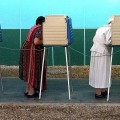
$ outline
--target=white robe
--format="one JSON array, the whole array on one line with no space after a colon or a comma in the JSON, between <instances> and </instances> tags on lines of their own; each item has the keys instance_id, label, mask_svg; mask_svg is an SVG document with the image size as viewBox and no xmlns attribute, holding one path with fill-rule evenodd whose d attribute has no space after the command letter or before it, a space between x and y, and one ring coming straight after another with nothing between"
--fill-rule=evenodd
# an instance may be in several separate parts
<instances>
[{"instance_id":1,"label":"white robe","mask_svg":"<svg viewBox=\"0 0 120 120\"><path fill-rule=\"evenodd\" d=\"M95 35L93 39L94 44L93 45L91 49L91 58L90 63L89 80L89 85L95 88L108 88L109 77L110 65L110 59L111 47L109 47L109 45L111 42L110 37L111 39L111 27L107 25L102 27L97 30Z\"/></svg>"}]
</instances>

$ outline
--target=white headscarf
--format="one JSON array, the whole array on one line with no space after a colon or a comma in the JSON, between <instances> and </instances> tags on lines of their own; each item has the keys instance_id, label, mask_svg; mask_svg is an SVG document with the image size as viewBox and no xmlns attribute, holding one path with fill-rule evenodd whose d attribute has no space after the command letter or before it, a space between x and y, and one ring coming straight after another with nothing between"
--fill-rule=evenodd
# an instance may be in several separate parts
<instances>
[{"instance_id":1,"label":"white headscarf","mask_svg":"<svg viewBox=\"0 0 120 120\"><path fill-rule=\"evenodd\" d=\"M114 18L109 18L108 23L109 24L111 24L113 22Z\"/></svg>"}]
</instances>

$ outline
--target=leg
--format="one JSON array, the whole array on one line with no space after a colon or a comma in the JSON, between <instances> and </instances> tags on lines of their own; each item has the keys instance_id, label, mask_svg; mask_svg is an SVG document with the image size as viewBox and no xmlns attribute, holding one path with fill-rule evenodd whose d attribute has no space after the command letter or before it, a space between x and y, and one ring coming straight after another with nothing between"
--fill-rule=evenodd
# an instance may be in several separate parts
<instances>
[{"instance_id":1,"label":"leg","mask_svg":"<svg viewBox=\"0 0 120 120\"><path fill-rule=\"evenodd\" d=\"M95 98L97 99L102 98L106 98L107 96L107 92L105 88L96 88Z\"/></svg>"},{"instance_id":2,"label":"leg","mask_svg":"<svg viewBox=\"0 0 120 120\"><path fill-rule=\"evenodd\" d=\"M101 88L96 88L96 93L97 95L101 95Z\"/></svg>"},{"instance_id":3,"label":"leg","mask_svg":"<svg viewBox=\"0 0 120 120\"><path fill-rule=\"evenodd\" d=\"M39 93L35 92L34 87L33 89L32 85L28 84L28 90L27 88L28 92L24 94L27 96L25 97L32 98L40 96L39 95Z\"/></svg>"},{"instance_id":4,"label":"leg","mask_svg":"<svg viewBox=\"0 0 120 120\"><path fill-rule=\"evenodd\" d=\"M34 88L29 84L28 85L28 89L29 87L28 91L28 95L32 95L36 92L34 92Z\"/></svg>"}]
</instances>

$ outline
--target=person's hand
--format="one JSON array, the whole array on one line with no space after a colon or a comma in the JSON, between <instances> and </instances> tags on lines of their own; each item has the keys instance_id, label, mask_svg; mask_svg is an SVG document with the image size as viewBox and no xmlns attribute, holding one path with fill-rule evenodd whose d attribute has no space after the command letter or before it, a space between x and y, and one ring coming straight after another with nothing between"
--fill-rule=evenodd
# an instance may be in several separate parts
<instances>
[{"instance_id":1,"label":"person's hand","mask_svg":"<svg viewBox=\"0 0 120 120\"><path fill-rule=\"evenodd\" d=\"M108 44L109 47L112 47L112 44Z\"/></svg>"},{"instance_id":2,"label":"person's hand","mask_svg":"<svg viewBox=\"0 0 120 120\"><path fill-rule=\"evenodd\" d=\"M38 38L34 38L34 44L37 45L42 45L43 43L41 42L43 41Z\"/></svg>"}]
</instances>

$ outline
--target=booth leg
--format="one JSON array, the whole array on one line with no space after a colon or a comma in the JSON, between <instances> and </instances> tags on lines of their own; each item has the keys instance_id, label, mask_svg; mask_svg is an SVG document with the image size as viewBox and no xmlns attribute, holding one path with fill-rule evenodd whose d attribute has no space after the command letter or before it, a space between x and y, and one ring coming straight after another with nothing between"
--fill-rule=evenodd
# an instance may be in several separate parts
<instances>
[{"instance_id":1,"label":"booth leg","mask_svg":"<svg viewBox=\"0 0 120 120\"><path fill-rule=\"evenodd\" d=\"M2 71L1 66L0 64L0 76L1 88L2 92L4 88L3 87L2 74L1 69Z\"/></svg>"},{"instance_id":2,"label":"booth leg","mask_svg":"<svg viewBox=\"0 0 120 120\"><path fill-rule=\"evenodd\" d=\"M43 80L42 82L43 78L43 70L44 66L45 54L45 48L44 46L43 57L42 64L41 77L40 86L39 99L41 99L41 95L42 85Z\"/></svg>"},{"instance_id":3,"label":"booth leg","mask_svg":"<svg viewBox=\"0 0 120 120\"><path fill-rule=\"evenodd\" d=\"M54 47L52 47L52 66L54 66Z\"/></svg>"},{"instance_id":4,"label":"booth leg","mask_svg":"<svg viewBox=\"0 0 120 120\"><path fill-rule=\"evenodd\" d=\"M113 48L112 46L111 53L111 57L110 66L109 79L108 88L107 101L109 101L109 95L110 91L111 79L111 75L112 63L113 50Z\"/></svg>"},{"instance_id":5,"label":"booth leg","mask_svg":"<svg viewBox=\"0 0 120 120\"><path fill-rule=\"evenodd\" d=\"M69 72L69 77L72 78L72 71L71 67L70 56L69 47L67 47L68 55L68 60ZM70 84L72 92L73 92L72 79L70 79Z\"/></svg>"},{"instance_id":6,"label":"booth leg","mask_svg":"<svg viewBox=\"0 0 120 120\"><path fill-rule=\"evenodd\" d=\"M67 75L68 83L68 89L69 97L69 101L71 99L70 92L70 87L69 76L68 63L68 54L67 47L65 47L65 51L66 61Z\"/></svg>"}]
</instances>

